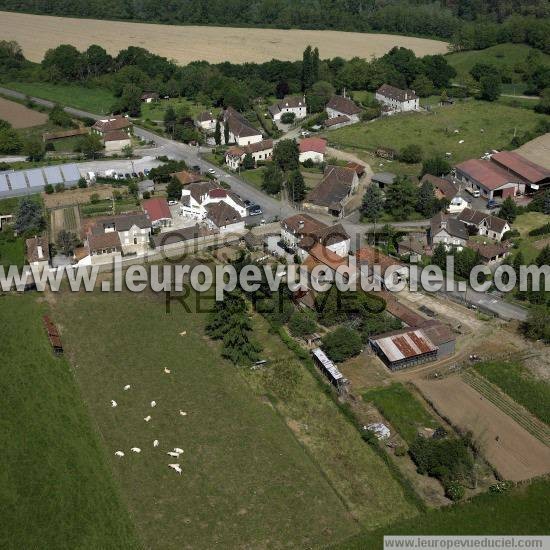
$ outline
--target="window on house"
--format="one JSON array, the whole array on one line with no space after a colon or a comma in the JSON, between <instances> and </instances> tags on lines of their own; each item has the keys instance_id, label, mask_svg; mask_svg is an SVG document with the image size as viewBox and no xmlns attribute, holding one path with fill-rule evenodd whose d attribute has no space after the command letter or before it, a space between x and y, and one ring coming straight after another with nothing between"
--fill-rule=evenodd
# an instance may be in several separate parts
<instances>
[{"instance_id":1,"label":"window on house","mask_svg":"<svg viewBox=\"0 0 550 550\"><path fill-rule=\"evenodd\" d=\"M134 237L134 242L135 246L137 243L137 239L138 238Z\"/></svg>"}]
</instances>

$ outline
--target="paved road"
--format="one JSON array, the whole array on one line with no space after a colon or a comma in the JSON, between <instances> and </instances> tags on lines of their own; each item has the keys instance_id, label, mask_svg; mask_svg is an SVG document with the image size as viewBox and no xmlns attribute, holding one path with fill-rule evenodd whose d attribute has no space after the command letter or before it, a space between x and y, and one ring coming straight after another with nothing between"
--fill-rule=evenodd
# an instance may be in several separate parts
<instances>
[{"instance_id":1,"label":"paved road","mask_svg":"<svg viewBox=\"0 0 550 550\"><path fill-rule=\"evenodd\" d=\"M243 198L261 205L263 212L262 218L269 221L276 217L280 219L298 212L295 208L266 195L234 174L229 173L201 158L199 148L174 141L134 125L135 134L145 140L155 142L155 147L142 153L156 156L165 155L170 158L178 160L183 160L190 166L198 165L202 171L213 169L225 181L230 184L233 191L237 193ZM451 291L455 296L460 297L475 305L482 306L504 318L525 321L528 312L522 307L508 303L490 293L479 293L469 289L466 294L457 290ZM365 233L373 229L372 225L358 223L356 213L343 220L339 220L351 237L351 246L353 251L364 242ZM64 107L66 112L75 116L97 119L102 116L69 107ZM414 227L423 228L429 225L428 219L414 222L403 222L391 223L396 227ZM25 95L15 91L0 87L0 93L9 96L25 100ZM50 101L32 97L35 103L51 108L54 104ZM329 223L337 221L329 216L314 216L321 220Z\"/></svg>"}]
</instances>

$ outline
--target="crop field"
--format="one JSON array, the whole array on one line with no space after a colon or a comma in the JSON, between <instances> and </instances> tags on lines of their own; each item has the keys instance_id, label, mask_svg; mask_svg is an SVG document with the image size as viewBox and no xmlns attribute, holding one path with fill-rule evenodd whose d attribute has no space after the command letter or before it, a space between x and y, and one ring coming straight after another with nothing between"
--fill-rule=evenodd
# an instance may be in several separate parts
<instances>
[{"instance_id":1,"label":"crop field","mask_svg":"<svg viewBox=\"0 0 550 550\"><path fill-rule=\"evenodd\" d=\"M508 492L500 494L487 493L477 496L466 502L435 510L430 510L426 513L379 530L363 534L331 548L341 550L380 550L383 546L383 535L463 535L467 533L471 535L546 535L548 531L547 502L550 489L550 480L546 478L534 481L526 486L520 486Z\"/></svg>"},{"instance_id":2,"label":"crop field","mask_svg":"<svg viewBox=\"0 0 550 550\"><path fill-rule=\"evenodd\" d=\"M503 391L541 420L547 424L550 424L550 384L531 375L529 371L517 363L503 362L487 362L476 366L476 370L484 377L497 386Z\"/></svg>"},{"instance_id":3,"label":"crop field","mask_svg":"<svg viewBox=\"0 0 550 550\"><path fill-rule=\"evenodd\" d=\"M426 410L420 402L405 386L399 383L394 383L389 386L382 388L375 388L363 393L363 399L368 402L373 402L376 407L380 412L409 444L416 438L419 428L427 427L434 429L438 427L438 423L435 420Z\"/></svg>"},{"instance_id":4,"label":"crop field","mask_svg":"<svg viewBox=\"0 0 550 550\"><path fill-rule=\"evenodd\" d=\"M394 46L402 46L414 50L417 55L447 53L447 43L440 41L402 36L331 31L234 28L228 27L180 26L65 18L5 12L0 12L2 20L2 40L18 40L26 57L33 61L41 61L46 50L62 44L71 44L82 50L93 44L100 44L111 54L115 55L121 50L131 45L142 47L183 64L198 60L204 60L215 63L229 61L234 63L261 62L276 59L293 61L301 58L303 51L307 45L319 47L321 57L326 58L338 56L348 59L357 56L369 59L372 55L381 56Z\"/></svg>"},{"instance_id":5,"label":"crop field","mask_svg":"<svg viewBox=\"0 0 550 550\"><path fill-rule=\"evenodd\" d=\"M42 315L48 310L35 293L21 295L7 295L0 297L0 330L2 334L2 360L0 364L0 389L4 409L0 432L5 443L0 458L0 501L2 505L2 527L0 531L0 548L105 548L140 549L131 520L121 499L98 434L83 402L69 365L65 359L54 357L42 323Z\"/></svg>"},{"instance_id":6,"label":"crop field","mask_svg":"<svg viewBox=\"0 0 550 550\"><path fill-rule=\"evenodd\" d=\"M47 115L29 108L17 102L11 101L0 96L0 119L9 122L15 129L27 128L44 124L48 119Z\"/></svg>"},{"instance_id":7,"label":"crop field","mask_svg":"<svg viewBox=\"0 0 550 550\"><path fill-rule=\"evenodd\" d=\"M89 112L93 114L103 114L110 113L115 100L114 95L106 88L80 86L75 84L56 84L48 82L37 82L3 81L0 74L0 82L7 88L15 90L30 96L37 97L60 103L65 106L69 106Z\"/></svg>"},{"instance_id":8,"label":"crop field","mask_svg":"<svg viewBox=\"0 0 550 550\"><path fill-rule=\"evenodd\" d=\"M485 458L500 474L504 479L518 481L546 474L550 471L550 448L530 433L508 414L458 376L450 376L440 380L418 380L414 382L424 396L441 416L449 420L456 427L464 432L471 431L473 437Z\"/></svg>"},{"instance_id":9,"label":"crop field","mask_svg":"<svg viewBox=\"0 0 550 550\"><path fill-rule=\"evenodd\" d=\"M168 314L164 295L119 293L66 293L56 296L53 307L66 350L86 404L100 432L114 476L145 547L180 548L223 548L310 547L336 542L356 534L359 528L329 479L263 395L255 393L238 370L220 357L218 346L205 337L203 331L206 315L194 312L196 303L187 300L194 313L189 313L176 301ZM373 527L381 524L381 518L405 517L415 511L401 497L401 489L376 458L365 473L369 484L351 482L343 461L340 482L363 498L362 507L371 509ZM356 432L360 468L370 465L360 455L369 451ZM347 456L347 451L334 446L336 464ZM185 450L178 460L166 455L176 446ZM181 463L181 476L167 466L173 462ZM129 450L134 446L142 450L138 455ZM125 453L125 457L114 456L119 449ZM338 416L336 407L328 410Z\"/></svg>"},{"instance_id":10,"label":"crop field","mask_svg":"<svg viewBox=\"0 0 550 550\"><path fill-rule=\"evenodd\" d=\"M391 116L369 123L360 123L325 133L330 143L343 148L352 148L372 151L379 147L389 147L399 151L404 147L413 143L421 146L425 156L440 154L451 153L450 161L456 163L471 158L475 158L492 149L498 149L509 144L515 132L520 134L535 127L537 121L544 117L528 110L472 100L458 103L452 106L437 107L430 113L408 113ZM392 170L389 162L387 169Z\"/></svg>"},{"instance_id":11,"label":"crop field","mask_svg":"<svg viewBox=\"0 0 550 550\"><path fill-rule=\"evenodd\" d=\"M62 207L89 203L91 196L97 194L100 200L105 199L110 199L112 196L114 188L112 186L103 184L97 184L92 187L66 190L61 193L45 194L42 195L45 207L48 209L58 208Z\"/></svg>"}]
</instances>

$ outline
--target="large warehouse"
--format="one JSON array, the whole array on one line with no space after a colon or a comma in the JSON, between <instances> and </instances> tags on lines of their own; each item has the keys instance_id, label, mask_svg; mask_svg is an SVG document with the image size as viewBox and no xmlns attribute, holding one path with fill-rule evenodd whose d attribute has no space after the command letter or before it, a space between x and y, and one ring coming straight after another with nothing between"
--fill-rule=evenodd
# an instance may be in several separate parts
<instances>
[{"instance_id":1,"label":"large warehouse","mask_svg":"<svg viewBox=\"0 0 550 550\"><path fill-rule=\"evenodd\" d=\"M68 188L77 185L81 176L77 165L73 163L15 171L8 171L0 172L0 198L27 195L42 192L47 184L55 185L60 184L64 184Z\"/></svg>"}]
</instances>

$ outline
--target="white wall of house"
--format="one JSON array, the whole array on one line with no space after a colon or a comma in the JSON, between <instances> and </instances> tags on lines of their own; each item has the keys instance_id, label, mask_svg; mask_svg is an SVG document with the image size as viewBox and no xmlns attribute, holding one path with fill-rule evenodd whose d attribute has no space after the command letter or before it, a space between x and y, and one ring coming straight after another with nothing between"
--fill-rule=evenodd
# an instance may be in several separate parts
<instances>
[{"instance_id":1,"label":"white wall of house","mask_svg":"<svg viewBox=\"0 0 550 550\"><path fill-rule=\"evenodd\" d=\"M444 228L441 228L436 234L432 236L433 245L435 246L440 243L444 244L446 249L450 249L452 247L458 247L460 250L466 244L466 240L455 236L450 235Z\"/></svg>"},{"instance_id":2,"label":"white wall of house","mask_svg":"<svg viewBox=\"0 0 550 550\"><path fill-rule=\"evenodd\" d=\"M388 106L394 111L405 112L410 111L419 110L419 98L403 101L398 101L400 100L390 98L378 93L375 94L375 99L381 103Z\"/></svg>"},{"instance_id":3,"label":"white wall of house","mask_svg":"<svg viewBox=\"0 0 550 550\"><path fill-rule=\"evenodd\" d=\"M332 244L326 247L328 249L339 255L341 257L345 257L349 255L350 247L350 238L337 243Z\"/></svg>"},{"instance_id":4,"label":"white wall of house","mask_svg":"<svg viewBox=\"0 0 550 550\"><path fill-rule=\"evenodd\" d=\"M225 158L225 162L226 164L231 170L236 171L238 170L244 158L244 155L240 156L242 157L237 157L233 155L229 155L227 154Z\"/></svg>"},{"instance_id":5,"label":"white wall of house","mask_svg":"<svg viewBox=\"0 0 550 550\"><path fill-rule=\"evenodd\" d=\"M235 233L242 233L246 232L245 221L241 220L235 223L230 224L225 226L217 227L214 223L207 219L208 224L211 229L219 229L220 234Z\"/></svg>"},{"instance_id":6,"label":"white wall of house","mask_svg":"<svg viewBox=\"0 0 550 550\"><path fill-rule=\"evenodd\" d=\"M120 151L127 146L131 146L132 143L130 138L122 140L109 140L104 143L106 152L111 152Z\"/></svg>"},{"instance_id":7,"label":"white wall of house","mask_svg":"<svg viewBox=\"0 0 550 550\"><path fill-rule=\"evenodd\" d=\"M210 119L212 120L200 121L197 122L197 126L204 130L208 132L211 131L215 131L216 124L216 120L214 119Z\"/></svg>"},{"instance_id":8,"label":"white wall of house","mask_svg":"<svg viewBox=\"0 0 550 550\"><path fill-rule=\"evenodd\" d=\"M150 228L141 228L135 225L127 231L119 231L118 233L122 248L124 253L133 252L139 252L148 248L149 238L151 232Z\"/></svg>"},{"instance_id":9,"label":"white wall of house","mask_svg":"<svg viewBox=\"0 0 550 550\"><path fill-rule=\"evenodd\" d=\"M486 224L485 219L478 228L478 235L485 235L494 240L501 241L504 234L512 228L506 223L501 233L490 229L487 226L487 222Z\"/></svg>"},{"instance_id":10,"label":"white wall of house","mask_svg":"<svg viewBox=\"0 0 550 550\"><path fill-rule=\"evenodd\" d=\"M287 107L281 104L284 102L282 102L278 105L281 107L281 111L273 116L273 120L280 121L283 114L286 113L292 113L295 115L295 119L297 120L305 118L307 115L307 109L305 105L298 107Z\"/></svg>"},{"instance_id":11,"label":"white wall of house","mask_svg":"<svg viewBox=\"0 0 550 550\"><path fill-rule=\"evenodd\" d=\"M324 155L325 154L314 151L307 151L299 154L299 162L302 163L308 161L306 160L310 160L316 163L320 163L324 162Z\"/></svg>"}]
</instances>

